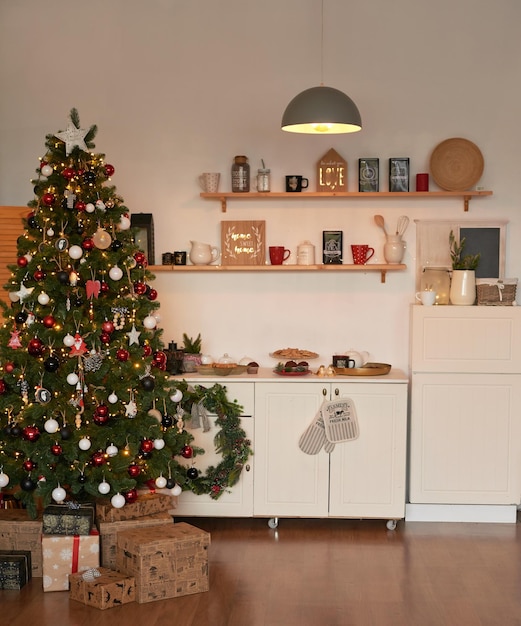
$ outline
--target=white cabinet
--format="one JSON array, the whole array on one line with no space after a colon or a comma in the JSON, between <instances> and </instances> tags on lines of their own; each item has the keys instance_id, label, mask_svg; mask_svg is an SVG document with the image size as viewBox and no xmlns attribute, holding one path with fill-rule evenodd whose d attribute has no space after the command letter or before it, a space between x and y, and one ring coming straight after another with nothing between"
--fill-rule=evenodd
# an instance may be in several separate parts
<instances>
[{"instance_id":1,"label":"white cabinet","mask_svg":"<svg viewBox=\"0 0 521 626\"><path fill-rule=\"evenodd\" d=\"M255 456L254 515L259 516L279 517L288 516L311 517L364 517L398 519L404 517L405 507L406 426L407 404L407 379L403 376L394 379L348 382L286 382L258 383L256 387L255 410ZM322 450L316 455L307 455L300 450L298 442L301 435L311 422L322 404L323 398L350 397L356 406L360 432L357 440L337 444L331 455Z\"/></svg>"},{"instance_id":2,"label":"white cabinet","mask_svg":"<svg viewBox=\"0 0 521 626\"><path fill-rule=\"evenodd\" d=\"M242 471L239 482L228 492L223 493L217 500L213 500L208 494L198 495L191 492L184 492L179 496L175 516L198 516L251 517L253 513L253 456ZM230 401L236 400L243 408L243 413L240 418L242 427L253 446L254 434L253 417L254 413L254 382L236 382L224 383L221 379L217 382L226 385L227 396ZM219 428L215 426L216 416L209 415L211 429L205 433L200 429L190 431L195 437L194 443L205 450L205 454L196 458L196 466L198 470L204 473L209 466L215 466L222 460L221 456L215 453L214 438ZM205 379L202 384L207 385L209 380ZM190 429L188 420L186 429ZM210 381L211 385L218 381Z\"/></svg>"},{"instance_id":3,"label":"white cabinet","mask_svg":"<svg viewBox=\"0 0 521 626\"><path fill-rule=\"evenodd\" d=\"M516 505L520 502L521 486L521 311L518 307L454 306L425 307L412 306L411 364L412 368L409 501L407 519L474 519L480 521L515 521Z\"/></svg>"}]
</instances>

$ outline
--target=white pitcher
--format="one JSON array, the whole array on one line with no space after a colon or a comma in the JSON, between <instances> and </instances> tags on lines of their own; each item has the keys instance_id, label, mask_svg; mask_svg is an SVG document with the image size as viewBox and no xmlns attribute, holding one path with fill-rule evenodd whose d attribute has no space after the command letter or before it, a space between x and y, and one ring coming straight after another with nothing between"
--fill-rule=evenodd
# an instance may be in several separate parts
<instances>
[{"instance_id":1,"label":"white pitcher","mask_svg":"<svg viewBox=\"0 0 521 626\"><path fill-rule=\"evenodd\" d=\"M195 265L208 265L217 260L220 254L219 249L208 244L194 241L191 241L191 249L189 255L190 261Z\"/></svg>"}]
</instances>

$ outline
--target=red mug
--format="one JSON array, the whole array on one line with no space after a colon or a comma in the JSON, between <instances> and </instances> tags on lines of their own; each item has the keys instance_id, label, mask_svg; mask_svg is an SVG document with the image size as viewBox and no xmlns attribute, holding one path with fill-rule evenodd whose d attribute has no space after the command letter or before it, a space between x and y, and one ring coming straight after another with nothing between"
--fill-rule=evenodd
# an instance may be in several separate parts
<instances>
[{"instance_id":1,"label":"red mug","mask_svg":"<svg viewBox=\"0 0 521 626\"><path fill-rule=\"evenodd\" d=\"M290 254L290 250L284 248L284 246L269 246L269 253L270 261L272 265L280 265L289 258Z\"/></svg>"},{"instance_id":2,"label":"red mug","mask_svg":"<svg viewBox=\"0 0 521 626\"><path fill-rule=\"evenodd\" d=\"M359 245L351 245L353 260L354 264L365 264L374 254L374 248L370 247L364 243Z\"/></svg>"}]
</instances>

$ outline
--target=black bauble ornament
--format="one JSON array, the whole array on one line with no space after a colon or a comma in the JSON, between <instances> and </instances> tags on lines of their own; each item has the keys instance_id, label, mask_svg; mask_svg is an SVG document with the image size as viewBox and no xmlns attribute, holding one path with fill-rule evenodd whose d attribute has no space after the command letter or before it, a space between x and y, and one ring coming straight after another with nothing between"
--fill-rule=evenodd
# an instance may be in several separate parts
<instances>
[{"instance_id":1,"label":"black bauble ornament","mask_svg":"<svg viewBox=\"0 0 521 626\"><path fill-rule=\"evenodd\" d=\"M60 428L60 435L63 440L67 440L71 438L72 434L72 430L69 426L65 425Z\"/></svg>"},{"instance_id":2,"label":"black bauble ornament","mask_svg":"<svg viewBox=\"0 0 521 626\"><path fill-rule=\"evenodd\" d=\"M91 171L87 171L83 174L83 178L86 184L93 184L96 180L96 176L95 172Z\"/></svg>"},{"instance_id":3,"label":"black bauble ornament","mask_svg":"<svg viewBox=\"0 0 521 626\"><path fill-rule=\"evenodd\" d=\"M117 251L120 250L123 245L123 243L119 240L115 239L112 241L111 248L113 251Z\"/></svg>"},{"instance_id":4,"label":"black bauble ornament","mask_svg":"<svg viewBox=\"0 0 521 626\"><path fill-rule=\"evenodd\" d=\"M33 491L37 488L37 483L30 477L32 476L27 476L21 480L20 485L21 489L25 491Z\"/></svg>"},{"instance_id":5,"label":"black bauble ornament","mask_svg":"<svg viewBox=\"0 0 521 626\"><path fill-rule=\"evenodd\" d=\"M52 373L57 371L59 367L60 363L59 359L57 357L53 356L49 356L44 362L44 366L45 370Z\"/></svg>"},{"instance_id":6,"label":"black bauble ornament","mask_svg":"<svg viewBox=\"0 0 521 626\"><path fill-rule=\"evenodd\" d=\"M35 216L33 215L31 215L28 219L28 226L29 228L34 229L38 228L38 224Z\"/></svg>"},{"instance_id":7,"label":"black bauble ornament","mask_svg":"<svg viewBox=\"0 0 521 626\"><path fill-rule=\"evenodd\" d=\"M64 285L68 285L69 283L69 273L65 271L62 270L57 273L57 277L60 284Z\"/></svg>"},{"instance_id":8,"label":"black bauble ornament","mask_svg":"<svg viewBox=\"0 0 521 626\"><path fill-rule=\"evenodd\" d=\"M15 437L19 437L21 434L22 433L22 429L19 424L16 423L11 426L11 436Z\"/></svg>"},{"instance_id":9,"label":"black bauble ornament","mask_svg":"<svg viewBox=\"0 0 521 626\"><path fill-rule=\"evenodd\" d=\"M12 425L13 424L9 423L4 427L3 431L6 436L10 436L12 433Z\"/></svg>"},{"instance_id":10,"label":"black bauble ornament","mask_svg":"<svg viewBox=\"0 0 521 626\"><path fill-rule=\"evenodd\" d=\"M161 423L164 428L172 426L173 422L173 420L171 416L166 414L162 416Z\"/></svg>"},{"instance_id":11,"label":"black bauble ornament","mask_svg":"<svg viewBox=\"0 0 521 626\"><path fill-rule=\"evenodd\" d=\"M28 315L27 311L23 310L18 312L15 316L15 321L17 324L21 324L25 323L28 317Z\"/></svg>"},{"instance_id":12,"label":"black bauble ornament","mask_svg":"<svg viewBox=\"0 0 521 626\"><path fill-rule=\"evenodd\" d=\"M192 480L197 479L199 475L199 474L198 470L194 467L192 467L187 470L187 477Z\"/></svg>"},{"instance_id":13,"label":"black bauble ornament","mask_svg":"<svg viewBox=\"0 0 521 626\"><path fill-rule=\"evenodd\" d=\"M155 380L153 377L149 376L145 376L145 377L141 379L141 384L144 390L147 391L151 391L154 389L155 385Z\"/></svg>"},{"instance_id":14,"label":"black bauble ornament","mask_svg":"<svg viewBox=\"0 0 521 626\"><path fill-rule=\"evenodd\" d=\"M78 482L81 484L85 484L87 482L87 478L85 474L83 473L82 472L78 478Z\"/></svg>"},{"instance_id":15,"label":"black bauble ornament","mask_svg":"<svg viewBox=\"0 0 521 626\"><path fill-rule=\"evenodd\" d=\"M165 487L169 489L171 489L175 487L176 483L175 479L174 479L170 477L166 479L166 483Z\"/></svg>"},{"instance_id":16,"label":"black bauble ornament","mask_svg":"<svg viewBox=\"0 0 521 626\"><path fill-rule=\"evenodd\" d=\"M152 452L149 452L141 451L139 455L142 459L150 459L152 456Z\"/></svg>"}]
</instances>

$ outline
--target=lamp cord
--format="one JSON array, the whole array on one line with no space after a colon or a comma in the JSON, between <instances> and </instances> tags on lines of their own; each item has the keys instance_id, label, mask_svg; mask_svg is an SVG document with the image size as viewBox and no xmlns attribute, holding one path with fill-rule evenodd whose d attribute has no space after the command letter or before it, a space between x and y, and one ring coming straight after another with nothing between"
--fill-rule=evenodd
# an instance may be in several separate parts
<instances>
[{"instance_id":1,"label":"lamp cord","mask_svg":"<svg viewBox=\"0 0 521 626\"><path fill-rule=\"evenodd\" d=\"M324 0L322 0L321 3L321 86L325 85L324 84L324 51Z\"/></svg>"}]
</instances>

